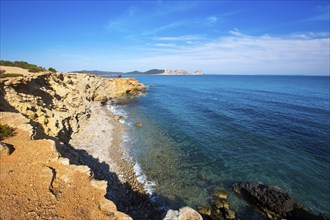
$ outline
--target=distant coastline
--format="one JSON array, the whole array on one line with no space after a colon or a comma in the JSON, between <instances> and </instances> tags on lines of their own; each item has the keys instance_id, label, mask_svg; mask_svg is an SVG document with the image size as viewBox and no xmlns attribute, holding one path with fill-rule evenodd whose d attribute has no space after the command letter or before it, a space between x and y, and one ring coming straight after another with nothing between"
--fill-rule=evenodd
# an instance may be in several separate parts
<instances>
[{"instance_id":1,"label":"distant coastline","mask_svg":"<svg viewBox=\"0 0 330 220\"><path fill-rule=\"evenodd\" d=\"M198 70L193 72L189 72L185 70L175 70L155 69L150 69L152 70L144 71L139 71L123 72L109 71L89 70L71 71L71 73L84 73L93 74L101 76L116 76L114 77L122 76L126 76L145 75L202 75L205 73L201 70Z\"/></svg>"}]
</instances>

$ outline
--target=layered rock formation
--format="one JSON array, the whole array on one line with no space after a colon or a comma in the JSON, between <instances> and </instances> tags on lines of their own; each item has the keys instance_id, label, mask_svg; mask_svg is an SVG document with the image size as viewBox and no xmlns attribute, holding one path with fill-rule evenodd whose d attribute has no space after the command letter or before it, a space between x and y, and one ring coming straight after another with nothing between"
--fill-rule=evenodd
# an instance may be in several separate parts
<instances>
[{"instance_id":1,"label":"layered rock formation","mask_svg":"<svg viewBox=\"0 0 330 220\"><path fill-rule=\"evenodd\" d=\"M105 102L109 100L119 99L125 97L135 96L146 88L135 79L128 79L124 78L116 79L111 79L101 78L93 75L83 74L43 73L41 74L30 74L23 77L3 78L0 82L0 89L1 93L0 102L2 111L6 111L15 110L41 125L46 135L57 137L64 142L68 142L71 133L79 131L79 121L88 119L91 102Z\"/></svg>"}]
</instances>

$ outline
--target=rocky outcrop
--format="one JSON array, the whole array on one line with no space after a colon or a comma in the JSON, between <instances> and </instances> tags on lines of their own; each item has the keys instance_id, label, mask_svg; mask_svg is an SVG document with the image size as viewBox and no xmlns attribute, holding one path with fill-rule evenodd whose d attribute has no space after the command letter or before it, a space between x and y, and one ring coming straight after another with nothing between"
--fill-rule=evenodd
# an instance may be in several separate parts
<instances>
[{"instance_id":1,"label":"rocky outcrop","mask_svg":"<svg viewBox=\"0 0 330 220\"><path fill-rule=\"evenodd\" d=\"M279 188L268 186L263 184L247 182L242 182L233 184L233 190L239 194L253 206L263 213L268 219L275 220L285 219L290 220L308 220L306 219L323 220L328 219L327 217L314 215L301 205L296 202L290 195Z\"/></svg>"},{"instance_id":2,"label":"rocky outcrop","mask_svg":"<svg viewBox=\"0 0 330 220\"><path fill-rule=\"evenodd\" d=\"M179 210L173 210L171 209L167 211L163 219L164 220L203 220L202 216L195 210L189 207L184 207Z\"/></svg>"},{"instance_id":3,"label":"rocky outcrop","mask_svg":"<svg viewBox=\"0 0 330 220\"><path fill-rule=\"evenodd\" d=\"M93 75L83 74L53 73L43 73L39 74L31 74L23 77L7 78L0 79L0 88L1 92L0 103L0 107L2 111L17 111L38 123L43 129L45 134L53 137L57 137L64 142L68 142L71 133L79 131L79 121L88 119L89 115L90 103L94 101L104 103L110 100L122 99L124 97L129 97L137 95L144 91L145 87L135 79L120 78L120 79L101 78Z\"/></svg>"},{"instance_id":4,"label":"rocky outcrop","mask_svg":"<svg viewBox=\"0 0 330 220\"><path fill-rule=\"evenodd\" d=\"M1 169L0 182L0 219L108 219L112 220L119 219L127 220L132 218L127 215L117 210L116 206L112 201L105 199L106 188L107 184L105 181L98 181L92 178L90 169L85 166L78 166L69 164L68 159L62 158L56 150L54 141L48 140L31 140L33 130L31 125L28 124L30 120L18 113L9 113L1 112L0 122L15 128L15 136L7 138L1 144L1 149L0 165Z\"/></svg>"},{"instance_id":5,"label":"rocky outcrop","mask_svg":"<svg viewBox=\"0 0 330 220\"><path fill-rule=\"evenodd\" d=\"M236 219L236 215L235 211L231 210L227 200L229 196L228 192L223 189L217 189L212 192L211 207L212 208L204 207L199 207L198 211L199 211L200 215L201 213L205 219L218 220L232 220Z\"/></svg>"}]
</instances>

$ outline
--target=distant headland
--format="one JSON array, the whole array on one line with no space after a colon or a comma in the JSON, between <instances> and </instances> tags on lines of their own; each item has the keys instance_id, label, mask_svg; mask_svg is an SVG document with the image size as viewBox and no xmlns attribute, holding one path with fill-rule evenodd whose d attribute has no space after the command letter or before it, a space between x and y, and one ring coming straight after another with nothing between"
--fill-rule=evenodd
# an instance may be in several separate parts
<instances>
[{"instance_id":1,"label":"distant headland","mask_svg":"<svg viewBox=\"0 0 330 220\"><path fill-rule=\"evenodd\" d=\"M185 70L175 70L155 69L150 69L152 70L144 71L140 71L122 72L108 71L90 70L72 71L72 73L86 73L104 76L106 75L109 76L116 76L123 75L121 76L140 75L200 75L204 74L202 70L195 71L193 72L189 72Z\"/></svg>"}]
</instances>

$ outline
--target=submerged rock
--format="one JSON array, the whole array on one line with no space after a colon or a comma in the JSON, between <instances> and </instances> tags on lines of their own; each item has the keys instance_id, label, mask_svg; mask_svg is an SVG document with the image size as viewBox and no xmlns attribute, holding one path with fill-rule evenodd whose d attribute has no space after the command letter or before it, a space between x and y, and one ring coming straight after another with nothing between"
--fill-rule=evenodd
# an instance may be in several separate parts
<instances>
[{"instance_id":1,"label":"submerged rock","mask_svg":"<svg viewBox=\"0 0 330 220\"><path fill-rule=\"evenodd\" d=\"M202 214L205 219L220 220L231 220L236 219L236 215L235 211L231 210L227 201L229 194L223 189L213 190L212 195L213 197L211 201L211 207L210 209L206 207L200 207L198 210L200 214Z\"/></svg>"},{"instance_id":2,"label":"submerged rock","mask_svg":"<svg viewBox=\"0 0 330 220\"><path fill-rule=\"evenodd\" d=\"M198 210L199 213L206 216L211 216L211 209L206 207L199 207Z\"/></svg>"},{"instance_id":3,"label":"submerged rock","mask_svg":"<svg viewBox=\"0 0 330 220\"><path fill-rule=\"evenodd\" d=\"M165 217L162 219L165 220L203 220L202 216L195 210L189 207L184 207L179 210L180 211L175 210L171 210L171 209L167 211Z\"/></svg>"},{"instance_id":4,"label":"submerged rock","mask_svg":"<svg viewBox=\"0 0 330 220\"><path fill-rule=\"evenodd\" d=\"M213 196L221 200L227 200L228 198L228 194L225 190L221 189L222 190L215 190L212 194Z\"/></svg>"},{"instance_id":5,"label":"submerged rock","mask_svg":"<svg viewBox=\"0 0 330 220\"><path fill-rule=\"evenodd\" d=\"M136 123L135 122L135 126L138 128L142 127L144 125L140 122Z\"/></svg>"},{"instance_id":6,"label":"submerged rock","mask_svg":"<svg viewBox=\"0 0 330 220\"><path fill-rule=\"evenodd\" d=\"M118 121L125 120L125 116L119 116L118 119Z\"/></svg>"},{"instance_id":7,"label":"submerged rock","mask_svg":"<svg viewBox=\"0 0 330 220\"><path fill-rule=\"evenodd\" d=\"M268 186L263 184L247 182L242 182L233 184L233 189L236 193L241 194L243 198L260 211L269 219L273 219L275 220L284 218L289 220L308 219L330 219L324 216L318 216L313 214L294 201L292 197L281 189L276 187Z\"/></svg>"}]
</instances>

